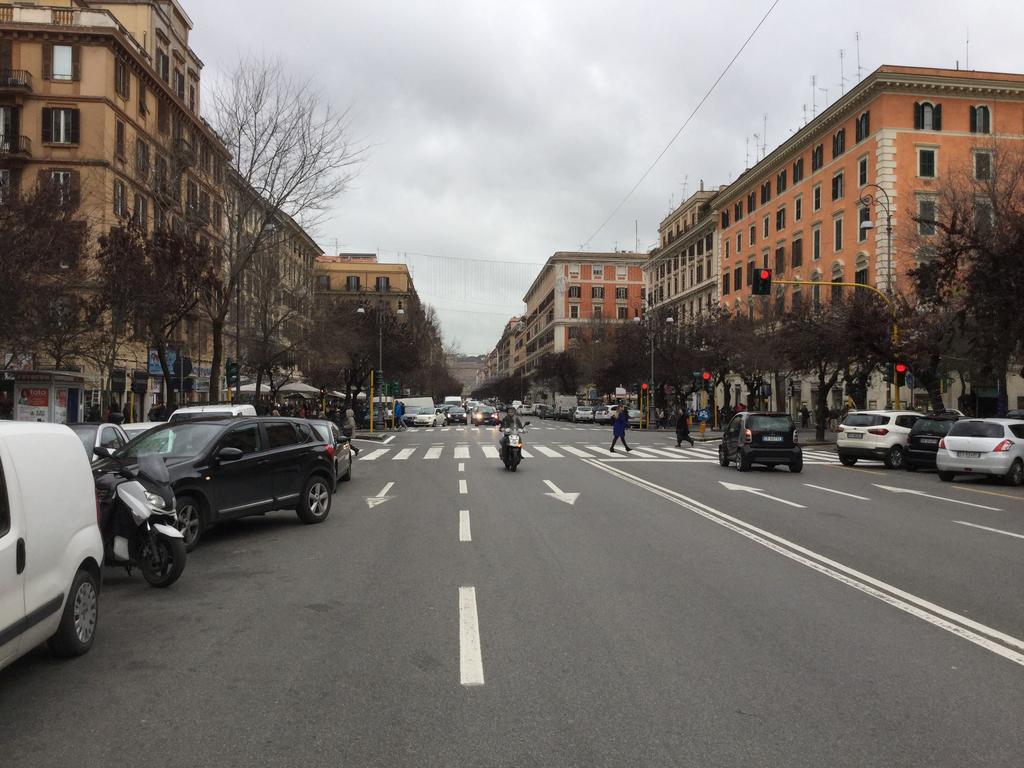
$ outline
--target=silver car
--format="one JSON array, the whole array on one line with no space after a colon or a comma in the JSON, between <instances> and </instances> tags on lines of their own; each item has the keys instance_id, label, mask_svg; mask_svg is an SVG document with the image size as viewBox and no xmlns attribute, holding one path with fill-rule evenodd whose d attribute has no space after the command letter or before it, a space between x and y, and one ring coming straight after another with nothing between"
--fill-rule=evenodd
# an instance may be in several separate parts
<instances>
[{"instance_id":1,"label":"silver car","mask_svg":"<svg viewBox=\"0 0 1024 768\"><path fill-rule=\"evenodd\" d=\"M1006 484L1019 487L1024 481L1024 420L1004 419L962 419L954 424L947 435L941 440L936 458L936 464L940 479L949 483L957 474L982 474L1002 477Z\"/></svg>"}]
</instances>

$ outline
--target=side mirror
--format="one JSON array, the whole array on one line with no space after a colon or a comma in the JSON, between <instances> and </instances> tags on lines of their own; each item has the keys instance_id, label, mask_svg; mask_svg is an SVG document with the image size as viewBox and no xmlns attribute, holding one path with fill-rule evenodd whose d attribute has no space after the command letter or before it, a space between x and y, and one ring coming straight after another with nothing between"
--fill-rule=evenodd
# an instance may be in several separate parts
<instances>
[{"instance_id":1,"label":"side mirror","mask_svg":"<svg viewBox=\"0 0 1024 768\"><path fill-rule=\"evenodd\" d=\"M215 457L218 462L232 462L241 459L244 454L242 450L234 447L224 447L218 451Z\"/></svg>"}]
</instances>

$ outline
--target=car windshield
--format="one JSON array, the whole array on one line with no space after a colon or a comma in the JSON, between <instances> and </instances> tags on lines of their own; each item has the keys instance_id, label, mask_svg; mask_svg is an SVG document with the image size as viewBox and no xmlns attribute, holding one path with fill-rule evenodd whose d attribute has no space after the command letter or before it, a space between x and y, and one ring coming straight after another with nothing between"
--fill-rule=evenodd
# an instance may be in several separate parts
<instances>
[{"instance_id":1,"label":"car windshield","mask_svg":"<svg viewBox=\"0 0 1024 768\"><path fill-rule=\"evenodd\" d=\"M953 425L948 434L951 437L966 437L999 438L1004 436L1004 428L1002 424L979 421L960 421Z\"/></svg>"},{"instance_id":2,"label":"car windshield","mask_svg":"<svg viewBox=\"0 0 1024 768\"><path fill-rule=\"evenodd\" d=\"M774 431L785 432L792 431L794 426L789 416L781 415L755 415L749 417L747 427L754 431Z\"/></svg>"},{"instance_id":3,"label":"car windshield","mask_svg":"<svg viewBox=\"0 0 1024 768\"><path fill-rule=\"evenodd\" d=\"M937 419L921 418L916 421L911 429L911 435L925 434L932 435L946 435L955 422L944 419Z\"/></svg>"},{"instance_id":4,"label":"car windshield","mask_svg":"<svg viewBox=\"0 0 1024 768\"><path fill-rule=\"evenodd\" d=\"M849 414L843 424L844 426L861 427L871 427L883 425L888 422L888 416L877 414Z\"/></svg>"},{"instance_id":5,"label":"car windshield","mask_svg":"<svg viewBox=\"0 0 1024 768\"><path fill-rule=\"evenodd\" d=\"M188 458L200 455L223 431L223 427L217 424L184 422L179 424L174 424L146 433L115 453L117 457L131 461L145 454L154 454L167 458Z\"/></svg>"}]
</instances>

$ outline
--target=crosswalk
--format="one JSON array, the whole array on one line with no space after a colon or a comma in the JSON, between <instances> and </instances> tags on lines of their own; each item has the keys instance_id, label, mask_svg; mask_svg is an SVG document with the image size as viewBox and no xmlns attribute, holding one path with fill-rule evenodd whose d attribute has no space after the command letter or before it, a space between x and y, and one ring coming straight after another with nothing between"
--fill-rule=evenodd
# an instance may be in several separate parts
<instances>
[{"instance_id":1,"label":"crosswalk","mask_svg":"<svg viewBox=\"0 0 1024 768\"><path fill-rule=\"evenodd\" d=\"M523 457L527 459L538 458L550 459L575 458L603 459L610 461L634 461L684 463L713 463L718 461L717 448L701 446L679 448L669 445L657 446L638 446L627 452L619 447L615 454L610 453L607 445L563 444L544 445L533 443L529 449L523 448ZM498 445L460 444L454 445L435 444L424 447L408 447L402 448L382 447L365 451L359 455L359 462L391 460L396 461L422 460L433 461L448 459L464 460L480 457L486 459L498 459L500 454ZM840 463L836 454L826 450L805 449L803 453L805 465L827 465Z\"/></svg>"}]
</instances>

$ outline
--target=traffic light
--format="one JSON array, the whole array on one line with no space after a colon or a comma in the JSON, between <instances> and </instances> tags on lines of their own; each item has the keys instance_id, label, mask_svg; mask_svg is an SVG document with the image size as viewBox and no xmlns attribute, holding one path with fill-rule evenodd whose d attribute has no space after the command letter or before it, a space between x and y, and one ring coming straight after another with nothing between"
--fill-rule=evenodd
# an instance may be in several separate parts
<instances>
[{"instance_id":1,"label":"traffic light","mask_svg":"<svg viewBox=\"0 0 1024 768\"><path fill-rule=\"evenodd\" d=\"M752 295L770 295L771 291L772 270L768 268L762 268L755 270L753 277Z\"/></svg>"},{"instance_id":2,"label":"traffic light","mask_svg":"<svg viewBox=\"0 0 1024 768\"><path fill-rule=\"evenodd\" d=\"M894 365L895 375L895 379L897 387L903 387L906 383L906 375L908 371L907 365L903 363L897 363Z\"/></svg>"}]
</instances>

